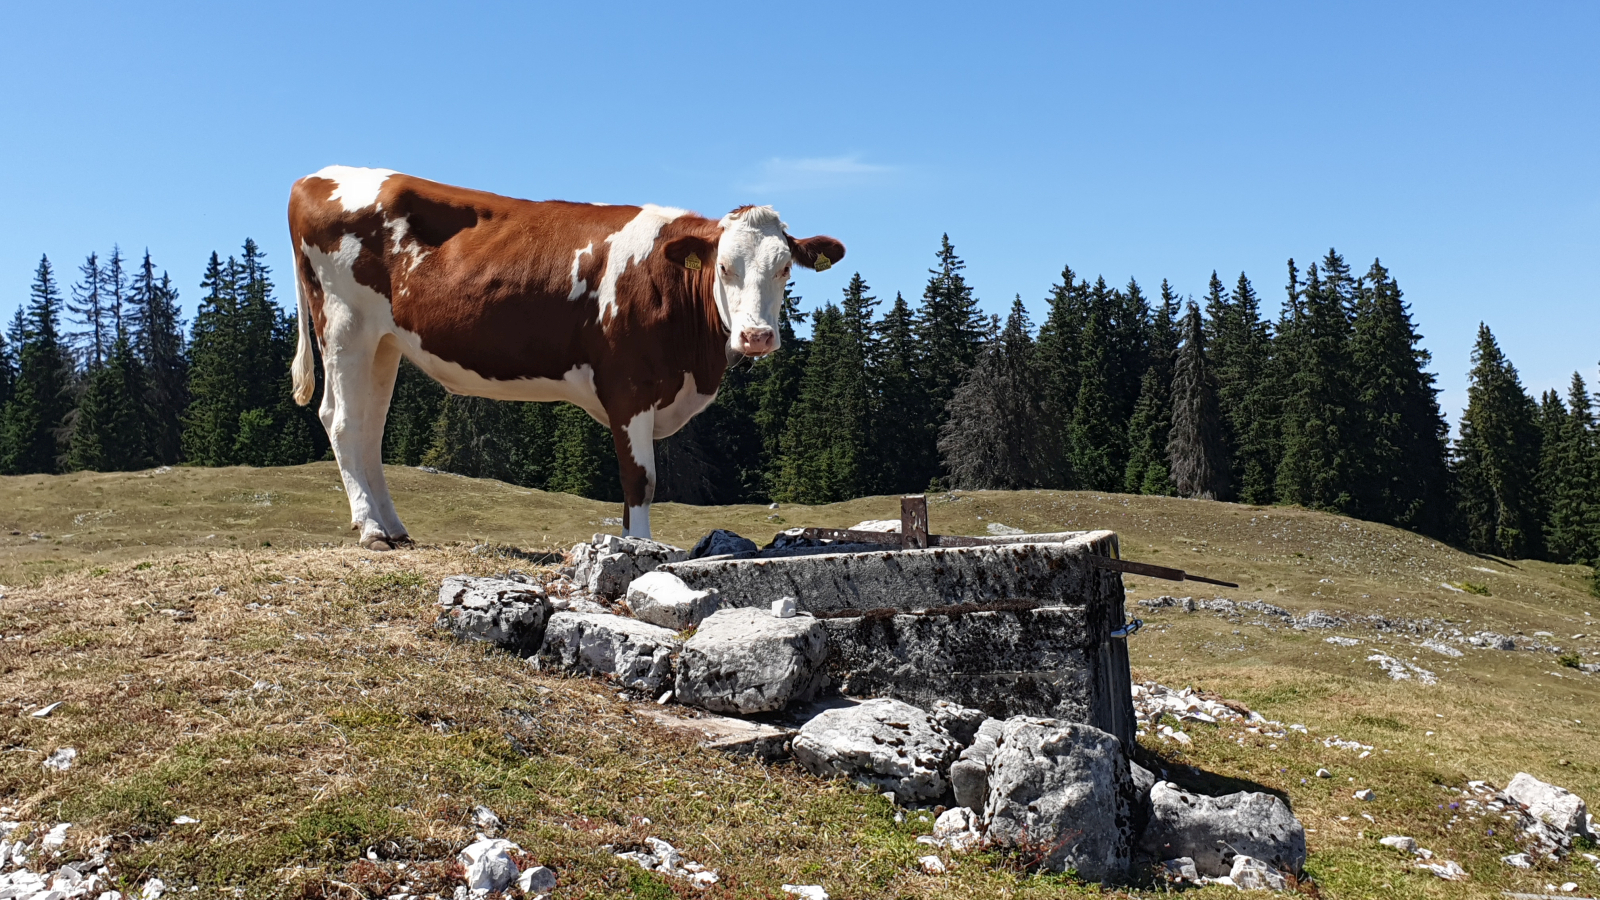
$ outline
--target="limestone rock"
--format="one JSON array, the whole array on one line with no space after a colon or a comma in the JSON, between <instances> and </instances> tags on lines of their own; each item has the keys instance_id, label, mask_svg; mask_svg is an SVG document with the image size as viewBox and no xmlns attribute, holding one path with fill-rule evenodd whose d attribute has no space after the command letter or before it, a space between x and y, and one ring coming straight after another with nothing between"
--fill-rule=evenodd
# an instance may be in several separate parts
<instances>
[{"instance_id":1,"label":"limestone rock","mask_svg":"<svg viewBox=\"0 0 1600 900\"><path fill-rule=\"evenodd\" d=\"M554 872L546 866L535 866L523 872L518 880L518 888L525 894L529 895L544 894L554 890L557 886L557 879Z\"/></svg>"},{"instance_id":2,"label":"limestone rock","mask_svg":"<svg viewBox=\"0 0 1600 900\"><path fill-rule=\"evenodd\" d=\"M1248 856L1240 855L1234 858L1229 875L1235 886L1241 891L1256 890L1265 890L1282 891L1287 889L1287 883L1283 875L1262 861Z\"/></svg>"},{"instance_id":3,"label":"limestone rock","mask_svg":"<svg viewBox=\"0 0 1600 900\"><path fill-rule=\"evenodd\" d=\"M1151 819L1140 842L1140 851L1155 860L1185 856L1193 858L1200 873L1211 877L1230 875L1235 855L1251 856L1277 870L1294 874L1300 871L1306 857L1305 830L1284 801L1267 793L1243 792L1213 798L1188 793L1167 782L1158 782L1150 792Z\"/></svg>"},{"instance_id":4,"label":"limestone rock","mask_svg":"<svg viewBox=\"0 0 1600 900\"><path fill-rule=\"evenodd\" d=\"M1570 836L1584 836L1587 831L1587 810L1585 802L1575 794L1563 788L1542 781L1527 773L1517 773L1503 792L1506 797L1520 805L1531 815L1556 830Z\"/></svg>"},{"instance_id":5,"label":"limestone rock","mask_svg":"<svg viewBox=\"0 0 1600 900\"><path fill-rule=\"evenodd\" d=\"M935 821L931 839L924 842L948 848L952 853L963 853L977 848L982 842L981 823L976 812L969 808L957 806L940 814Z\"/></svg>"},{"instance_id":6,"label":"limestone rock","mask_svg":"<svg viewBox=\"0 0 1600 900\"><path fill-rule=\"evenodd\" d=\"M1418 848L1417 841L1413 837L1398 835L1391 835L1380 839L1379 844L1408 853L1415 854Z\"/></svg>"},{"instance_id":7,"label":"limestone rock","mask_svg":"<svg viewBox=\"0 0 1600 900\"><path fill-rule=\"evenodd\" d=\"M515 844L503 839L490 838L475 842L462 850L457 857L465 868L467 888L474 891L503 891L518 879L519 870L510 853L521 849Z\"/></svg>"},{"instance_id":8,"label":"limestone rock","mask_svg":"<svg viewBox=\"0 0 1600 900\"><path fill-rule=\"evenodd\" d=\"M627 590L625 602L636 617L643 621L677 631L697 626L704 619L717 610L716 592L690 589L679 577L666 572L650 571L632 581Z\"/></svg>"},{"instance_id":9,"label":"limestone rock","mask_svg":"<svg viewBox=\"0 0 1600 900\"><path fill-rule=\"evenodd\" d=\"M958 761L952 764L949 775L957 805L981 811L988 796L988 762L997 747L997 740L1004 725L1003 721L996 719L987 719L980 725L968 747L963 750Z\"/></svg>"},{"instance_id":10,"label":"limestone rock","mask_svg":"<svg viewBox=\"0 0 1600 900\"><path fill-rule=\"evenodd\" d=\"M945 774L960 749L926 712L894 699L875 699L856 706L825 711L803 725L792 746L796 761L818 776L847 777L894 794L898 802L906 803L939 799L949 785Z\"/></svg>"},{"instance_id":11,"label":"limestone rock","mask_svg":"<svg viewBox=\"0 0 1600 900\"><path fill-rule=\"evenodd\" d=\"M1004 722L988 764L988 794L983 811L989 843L1033 850L1041 854L1042 867L1055 871L1075 870L1084 879L1097 882L1122 881L1128 876L1134 835L1130 801L1132 782L1120 740L1092 726L1019 716Z\"/></svg>"},{"instance_id":12,"label":"limestone rock","mask_svg":"<svg viewBox=\"0 0 1600 900\"><path fill-rule=\"evenodd\" d=\"M620 598L633 580L663 564L685 560L689 554L680 548L643 538L596 534L591 542L576 545L572 550L574 572L572 580L592 594L610 600Z\"/></svg>"},{"instance_id":13,"label":"limestone rock","mask_svg":"<svg viewBox=\"0 0 1600 900\"><path fill-rule=\"evenodd\" d=\"M929 711L935 722L963 747L970 746L976 738L976 734L981 725L991 717L980 710L963 706L943 700L934 701Z\"/></svg>"},{"instance_id":14,"label":"limestone rock","mask_svg":"<svg viewBox=\"0 0 1600 900\"><path fill-rule=\"evenodd\" d=\"M625 617L601 613L558 612L550 617L539 659L540 668L613 677L624 687L656 695L670 679L672 658L682 644L672 630Z\"/></svg>"},{"instance_id":15,"label":"limestone rock","mask_svg":"<svg viewBox=\"0 0 1600 900\"><path fill-rule=\"evenodd\" d=\"M1200 878L1194 862L1191 858L1185 857L1171 859L1161 862L1161 873L1168 880L1177 882L1198 883Z\"/></svg>"},{"instance_id":16,"label":"limestone rock","mask_svg":"<svg viewBox=\"0 0 1600 900\"><path fill-rule=\"evenodd\" d=\"M759 549L756 543L733 532L721 529L717 529L710 532L700 539L689 552L687 558L692 560L710 556L718 556L749 552L753 552Z\"/></svg>"},{"instance_id":17,"label":"limestone rock","mask_svg":"<svg viewBox=\"0 0 1600 900\"><path fill-rule=\"evenodd\" d=\"M438 603L441 609L438 624L463 640L488 642L522 656L530 656L537 652L542 643L551 608L550 602L543 589L535 585L511 579L493 578L459 575L447 577L441 585Z\"/></svg>"},{"instance_id":18,"label":"limestone rock","mask_svg":"<svg viewBox=\"0 0 1600 900\"><path fill-rule=\"evenodd\" d=\"M781 620L758 608L721 609L701 622L696 634L685 644L680 658L675 689L678 702L719 712L745 714L781 710L791 702L809 700L824 682L827 653L827 632L816 618L806 615Z\"/></svg>"}]
</instances>

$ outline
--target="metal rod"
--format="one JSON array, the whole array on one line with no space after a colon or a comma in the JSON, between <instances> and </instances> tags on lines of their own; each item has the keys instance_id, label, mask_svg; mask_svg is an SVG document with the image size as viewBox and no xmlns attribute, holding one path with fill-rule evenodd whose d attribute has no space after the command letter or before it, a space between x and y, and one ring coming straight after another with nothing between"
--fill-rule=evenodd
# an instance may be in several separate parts
<instances>
[{"instance_id":1,"label":"metal rod","mask_svg":"<svg viewBox=\"0 0 1600 900\"><path fill-rule=\"evenodd\" d=\"M1117 559L1092 554L1090 558L1092 564L1100 568L1172 581L1192 581L1237 589L1237 584L1187 573L1183 570L1150 564Z\"/></svg>"}]
</instances>

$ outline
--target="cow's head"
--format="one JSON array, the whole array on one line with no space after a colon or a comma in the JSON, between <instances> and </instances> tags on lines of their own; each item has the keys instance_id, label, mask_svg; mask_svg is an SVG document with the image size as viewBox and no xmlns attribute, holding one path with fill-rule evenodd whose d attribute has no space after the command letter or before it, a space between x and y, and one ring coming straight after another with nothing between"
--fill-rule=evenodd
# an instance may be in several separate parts
<instances>
[{"instance_id":1,"label":"cow's head","mask_svg":"<svg viewBox=\"0 0 1600 900\"><path fill-rule=\"evenodd\" d=\"M666 257L674 263L692 268L715 266L712 275L714 297L724 327L729 331L729 349L748 356L763 356L780 348L778 324L784 291L793 264L824 271L843 257L846 248L839 241L823 235L799 240L788 235L776 211L769 207L745 206L728 213L719 223L720 233L712 240L692 235L679 238L666 245Z\"/></svg>"}]
</instances>

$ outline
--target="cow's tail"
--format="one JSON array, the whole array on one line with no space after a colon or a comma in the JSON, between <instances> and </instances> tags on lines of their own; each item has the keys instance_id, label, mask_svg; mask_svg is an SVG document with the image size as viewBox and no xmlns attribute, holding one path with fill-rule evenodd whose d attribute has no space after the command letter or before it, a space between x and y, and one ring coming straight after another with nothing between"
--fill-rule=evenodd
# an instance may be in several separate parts
<instances>
[{"instance_id":1,"label":"cow's tail","mask_svg":"<svg viewBox=\"0 0 1600 900\"><path fill-rule=\"evenodd\" d=\"M297 404L303 406L310 402L315 391L315 367L312 340L310 311L303 274L298 273L295 279L297 299L298 340L296 352L291 366L293 397Z\"/></svg>"}]
</instances>

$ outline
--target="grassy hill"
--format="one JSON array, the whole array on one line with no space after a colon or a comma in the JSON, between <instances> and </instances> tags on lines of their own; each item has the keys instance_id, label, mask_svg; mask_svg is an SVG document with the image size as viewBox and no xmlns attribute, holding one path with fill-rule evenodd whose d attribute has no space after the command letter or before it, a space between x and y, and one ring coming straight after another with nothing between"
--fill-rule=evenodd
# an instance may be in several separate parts
<instances>
[{"instance_id":1,"label":"grassy hill","mask_svg":"<svg viewBox=\"0 0 1600 900\"><path fill-rule=\"evenodd\" d=\"M377 555L355 549L333 465L280 469L201 469L0 478L0 802L22 819L75 822L69 853L109 837L121 876L132 884L149 872L212 896L358 897L445 883L449 850L472 837L471 807L483 802L505 818L511 838L562 875L558 897L691 896L690 890L615 862L602 847L658 835L724 875L711 897L779 897L778 884L823 882L834 897L1059 897L1097 893L1061 877L1028 877L1002 856L964 857L949 875L925 876L914 867L929 821L898 822L884 801L783 765L770 767L713 755L650 725L597 683L536 674L523 662L444 640L432 627L431 597L444 574L529 569L528 552L562 548L604 529L619 507L495 483L393 467L388 476L418 549ZM1474 556L1395 529L1307 511L1145 497L1042 491L954 493L930 498L934 532L977 535L994 523L1036 531L1097 527L1119 531L1124 555L1241 583L1239 590L1129 578L1130 611L1150 626L1131 640L1136 678L1211 690L1307 731L1279 737L1190 724L1191 746L1147 741L1177 782L1250 783L1284 793L1308 826L1312 873L1323 897L1487 897L1576 880L1583 894L1600 894L1600 874L1584 859L1523 873L1498 862L1517 848L1511 836L1450 806L1470 778L1502 784L1524 770L1600 802L1600 677L1560 664L1557 652L1472 649L1454 658L1420 646L1435 630L1501 631L1600 662L1600 602L1588 592L1587 568ZM898 517L896 497L820 506L655 507L658 538L685 545L715 526L763 540L780 528ZM1266 601L1299 615L1317 609L1351 620L1338 630L1294 629L1271 617L1141 609L1131 602L1164 594ZM1464 865L1472 880L1444 883L1375 841L1398 832ZM1368 656L1378 651L1434 672L1437 684L1391 680ZM70 771L46 772L40 760L64 745L81 753ZM1332 736L1373 746L1369 757L1323 743ZM46 719L19 714L58 699L65 704ZM1351 798L1358 787L1378 792L1371 803ZM1367 615L1400 625L1378 631Z\"/></svg>"}]
</instances>

